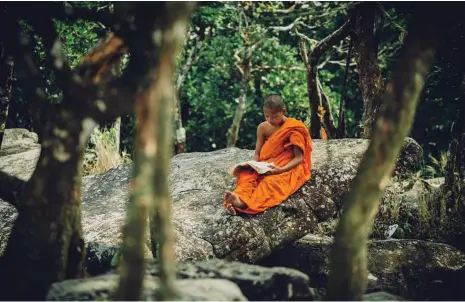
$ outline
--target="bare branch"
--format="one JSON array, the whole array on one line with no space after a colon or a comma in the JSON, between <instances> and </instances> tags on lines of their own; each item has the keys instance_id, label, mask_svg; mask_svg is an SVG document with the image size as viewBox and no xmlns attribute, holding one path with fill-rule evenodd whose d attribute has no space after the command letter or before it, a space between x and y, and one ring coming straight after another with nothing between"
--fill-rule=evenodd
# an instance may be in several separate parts
<instances>
[{"instance_id":1,"label":"bare branch","mask_svg":"<svg viewBox=\"0 0 465 302\"><path fill-rule=\"evenodd\" d=\"M298 66L260 66L252 69L252 72L261 71L265 71L278 70L297 71L304 71L305 73L306 69L305 68Z\"/></svg>"},{"instance_id":2,"label":"bare branch","mask_svg":"<svg viewBox=\"0 0 465 302\"><path fill-rule=\"evenodd\" d=\"M237 50L234 54L235 64L236 68L238 69L242 76L244 73L244 72L241 66L240 65L240 64L242 60L239 56L238 54L240 51L241 50Z\"/></svg>"},{"instance_id":3,"label":"bare branch","mask_svg":"<svg viewBox=\"0 0 465 302\"><path fill-rule=\"evenodd\" d=\"M301 38L299 41L299 49L301 57L307 70L310 68L308 60L307 50L306 48L306 44L305 40Z\"/></svg>"},{"instance_id":4,"label":"bare branch","mask_svg":"<svg viewBox=\"0 0 465 302\"><path fill-rule=\"evenodd\" d=\"M4 201L18 208L20 201L20 197L21 193L27 182L16 177L8 174L0 170L0 198Z\"/></svg>"},{"instance_id":5,"label":"bare branch","mask_svg":"<svg viewBox=\"0 0 465 302\"><path fill-rule=\"evenodd\" d=\"M348 21L347 21L337 30L322 40L317 44L313 50L311 55L313 58L317 58L321 57L322 54L327 51L328 48L332 46L339 41L345 38L349 33L353 26L354 22L354 18L350 17Z\"/></svg>"},{"instance_id":6,"label":"bare branch","mask_svg":"<svg viewBox=\"0 0 465 302\"><path fill-rule=\"evenodd\" d=\"M290 31L300 19L300 17L296 19L292 22L292 23L286 26L272 26L268 28L263 32L262 37L262 38L251 47L253 51L254 50L257 49L260 44L268 37L266 36L269 31L278 31L282 32L286 31Z\"/></svg>"},{"instance_id":7,"label":"bare branch","mask_svg":"<svg viewBox=\"0 0 465 302\"><path fill-rule=\"evenodd\" d=\"M305 35L301 33L297 30L297 29L296 27L295 32L300 38L301 38L305 40L310 42L311 43L318 43L318 41L314 39L312 39Z\"/></svg>"},{"instance_id":8,"label":"bare branch","mask_svg":"<svg viewBox=\"0 0 465 302\"><path fill-rule=\"evenodd\" d=\"M285 32L283 31L289 31L300 21L301 17L299 17L296 19L290 24L286 26L273 26L269 27L269 30Z\"/></svg>"},{"instance_id":9,"label":"bare branch","mask_svg":"<svg viewBox=\"0 0 465 302\"><path fill-rule=\"evenodd\" d=\"M197 58L203 45L204 41L205 41L207 36L204 31L209 31L209 29L204 28L200 35L197 36L195 40L196 40L194 48L193 48L188 57L185 64L184 65L177 78L175 87L177 91L180 89L183 84L188 73L191 68L193 63Z\"/></svg>"},{"instance_id":10,"label":"bare branch","mask_svg":"<svg viewBox=\"0 0 465 302\"><path fill-rule=\"evenodd\" d=\"M287 14L293 12L295 10L296 6L297 3L294 4L290 7L289 8L284 10L280 9L275 9L274 12L276 13L280 13Z\"/></svg>"}]
</instances>

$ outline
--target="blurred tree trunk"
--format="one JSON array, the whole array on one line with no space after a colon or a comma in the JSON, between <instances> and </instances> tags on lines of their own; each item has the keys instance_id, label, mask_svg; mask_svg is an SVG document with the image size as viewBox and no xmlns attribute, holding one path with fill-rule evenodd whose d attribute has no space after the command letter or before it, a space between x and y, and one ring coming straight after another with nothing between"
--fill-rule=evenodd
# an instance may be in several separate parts
<instances>
[{"instance_id":1,"label":"blurred tree trunk","mask_svg":"<svg viewBox=\"0 0 465 302\"><path fill-rule=\"evenodd\" d=\"M135 106L138 121L135 145L135 160L133 186L127 216L127 221L124 231L124 235L119 285L115 295L116 300L140 300L145 272L145 261L144 248L146 241L148 210L153 208L153 215L150 220L152 233L151 243L155 248L158 244L161 250L160 265L161 265L160 288L157 292L160 300L172 300L177 296L173 283L175 278L174 271L174 261L173 242L171 226L171 202L168 183L168 176L172 152L172 125L174 109L174 87L172 80L174 73L176 57L183 38L188 16L195 5L191 2L166 2L158 6L155 15L149 15L142 19L139 24L148 24L155 19L152 34L159 32L162 38L153 45L150 39L136 46L147 52L154 52L154 62L155 69L151 75L147 90L142 94L138 94Z\"/></svg>"},{"instance_id":2,"label":"blurred tree trunk","mask_svg":"<svg viewBox=\"0 0 465 302\"><path fill-rule=\"evenodd\" d=\"M354 57L358 67L358 71L364 106L364 110L362 118L362 127L363 133L360 135L364 138L370 138L374 123L378 114L384 92L384 84L379 67L377 55L377 48L374 33L375 11L377 3L373 2L362 2L356 9L356 16L355 29L352 36L354 44Z\"/></svg>"},{"instance_id":3,"label":"blurred tree trunk","mask_svg":"<svg viewBox=\"0 0 465 302\"><path fill-rule=\"evenodd\" d=\"M435 15L436 20L432 20L432 13L425 15L420 11L422 15L415 18L404 48L404 53L398 63L386 92L382 110L374 129L370 144L360 164L357 174L352 183L350 191L345 197L343 211L337 228L335 240L331 253L330 276L326 300L361 300L366 289L367 275L367 255L366 242L371 230L371 226L378 209L379 201L393 169L404 139L411 129L418 100L429 68L434 58L436 41L438 37L438 27L435 21L443 16Z\"/></svg>"},{"instance_id":4,"label":"blurred tree trunk","mask_svg":"<svg viewBox=\"0 0 465 302\"><path fill-rule=\"evenodd\" d=\"M0 197L18 208L18 216L14 224L4 253L0 261L0 290L3 298L13 300L44 300L52 282L83 276L83 269L85 245L82 234L80 200L82 173L82 156L88 139L96 123L104 124L132 111L135 92L144 91L147 77L153 73L153 65L146 53L132 53L130 64L121 77L114 78L109 71L112 65L126 51L122 40L112 35L95 49L90 52L73 71L63 57L60 41L53 22L55 9L62 10L62 3L50 3L39 16L32 10L11 10L8 15L26 20L41 38L45 52L47 68L54 69L58 84L63 92L63 98L59 104L51 104L46 97L44 80L32 56L34 51L31 40L14 18L8 19L8 52L13 54L18 72L26 86L22 87L31 107L35 112L35 121L45 121L38 130L41 135L41 152L36 169L28 182L0 172ZM132 21L123 20L122 28L126 29L126 38L134 45L140 45L136 39L142 36L151 41L151 36L144 33L145 27L139 27L139 32L133 32L133 28L125 24Z\"/></svg>"}]
</instances>

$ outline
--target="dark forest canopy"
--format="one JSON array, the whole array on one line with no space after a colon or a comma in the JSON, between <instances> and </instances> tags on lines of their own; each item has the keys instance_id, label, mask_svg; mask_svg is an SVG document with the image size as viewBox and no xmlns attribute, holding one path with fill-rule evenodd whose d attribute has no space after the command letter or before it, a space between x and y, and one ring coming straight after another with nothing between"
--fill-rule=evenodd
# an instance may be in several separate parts
<instances>
[{"instance_id":1,"label":"dark forest canopy","mask_svg":"<svg viewBox=\"0 0 465 302\"><path fill-rule=\"evenodd\" d=\"M290 115L303 120L310 126L309 97L307 90L306 67L299 50L299 41L304 41L308 52L347 21L358 2L205 2L193 13L183 48L177 60L177 73L174 80L179 92L180 121L186 132L186 151L209 151L223 148L227 145L228 133L243 95L245 99L243 116L239 121L239 130L236 146L250 149L254 147L256 125L263 120L261 105L264 96L271 93L282 94ZM464 41L460 34L463 25L458 23L446 33L447 38L439 51L423 92L411 134L425 149L425 164L430 164L429 154L438 159L447 148L450 137L450 130L458 105L461 60ZM354 47L346 70L347 53L353 40L350 34L337 41L323 53L318 62L318 77L323 95L327 98L336 128L339 121L341 97L345 94L346 101L345 120L348 137L355 137L360 134L364 104ZM387 82L404 41L411 16L408 6L387 2L373 2L370 7L373 33L372 37L382 81ZM79 19L74 23L62 16L61 20L55 19L54 23L63 45L63 52L71 67L75 66L88 50L92 48L110 29L105 22ZM14 82L6 127L25 127L34 130L28 108L28 102L19 80ZM40 38L35 41L35 60L42 65L41 71L47 78L47 97L52 102L58 101L61 95L52 72L45 67L45 53ZM89 8L95 12L111 14L114 5L109 2L72 2L62 7ZM132 150L132 140L134 121L131 116L123 116L121 147L128 151ZM250 57L250 74L243 85L240 67L250 47L255 47ZM30 31L26 21L21 26ZM122 57L123 66L128 58Z\"/></svg>"}]
</instances>

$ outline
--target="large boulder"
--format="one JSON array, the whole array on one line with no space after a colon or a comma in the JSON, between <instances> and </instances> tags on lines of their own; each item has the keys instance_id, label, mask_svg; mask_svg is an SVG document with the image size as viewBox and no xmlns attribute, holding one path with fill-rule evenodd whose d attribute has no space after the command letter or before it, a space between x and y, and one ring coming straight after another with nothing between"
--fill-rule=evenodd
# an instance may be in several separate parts
<instances>
[{"instance_id":1,"label":"large boulder","mask_svg":"<svg viewBox=\"0 0 465 302\"><path fill-rule=\"evenodd\" d=\"M234 188L235 180L231 174L231 168L236 164L251 158L253 151L234 148L224 149L212 152L194 153L186 153L175 156L171 162L170 189L173 201L173 224L176 241L175 250L177 260L199 260L213 258L222 258L254 263L285 244L293 242L313 230L317 223L334 216L341 205L343 195L347 192L350 182L354 177L359 163L368 145L368 141L360 139L325 140L314 140L312 158L312 178L286 202L259 215L253 216L246 215L233 217L225 214L221 205L223 192ZM98 243L102 247L117 248L121 242L121 229L126 217L125 212L130 190L130 184L132 176L132 165L122 165L103 173L84 177L82 192L82 216L84 236L87 243ZM24 164L24 170L7 172L16 175L20 173L29 177L34 170ZM112 257L112 251L108 251L103 258L107 261ZM12 208L6 205L0 209L11 212ZM146 255L150 256L148 238ZM88 259L100 259L89 254ZM108 262L101 266L108 267ZM7 160L3 156L0 161Z\"/></svg>"},{"instance_id":2,"label":"large boulder","mask_svg":"<svg viewBox=\"0 0 465 302\"><path fill-rule=\"evenodd\" d=\"M269 268L237 262L228 262L224 260L214 259L202 261L177 263L177 286L181 291L181 300L226 300L230 301L239 300L263 300L268 301L313 300L313 294L309 286L309 280L308 276L296 270L281 267ZM108 300L116 285L117 275L114 271L101 276L86 279L65 281L53 284L46 300ZM159 266L153 261L147 265L143 300L155 299L153 295L159 274Z\"/></svg>"},{"instance_id":3,"label":"large boulder","mask_svg":"<svg viewBox=\"0 0 465 302\"><path fill-rule=\"evenodd\" d=\"M35 168L40 154L40 144L38 144L38 138L36 133L24 129L16 128L14 129L6 129L0 151L0 171L10 174L24 180L28 180Z\"/></svg>"},{"instance_id":4,"label":"large boulder","mask_svg":"<svg viewBox=\"0 0 465 302\"><path fill-rule=\"evenodd\" d=\"M206 278L223 279L228 280L238 285L245 296L250 300L276 300L280 301L297 300L313 300L313 293L309 286L310 282L307 275L297 270L283 267L274 267L270 268L233 261L231 262L218 259L213 259L204 261L190 262L177 263L177 278L184 279L201 279ZM147 267L147 273L153 276L159 276L159 267L155 262L151 262Z\"/></svg>"},{"instance_id":5,"label":"large boulder","mask_svg":"<svg viewBox=\"0 0 465 302\"><path fill-rule=\"evenodd\" d=\"M46 299L48 301L108 301L113 300L113 295L119 282L119 277L114 274L109 274L85 279L74 279L52 284ZM177 300L184 301L247 301L236 284L226 280L216 279L199 279L197 280L176 280L174 284L179 291L180 296ZM143 286L141 301L157 301L155 293L159 286L158 279L147 275L144 280L144 288Z\"/></svg>"},{"instance_id":6,"label":"large boulder","mask_svg":"<svg viewBox=\"0 0 465 302\"><path fill-rule=\"evenodd\" d=\"M0 171L13 175L24 180L28 180L35 168L40 154L40 144L38 144L38 135L25 129L15 128L13 129L6 129L0 151ZM15 208L0 199L0 255L2 255L6 246L9 235L14 222L17 216L17 212Z\"/></svg>"},{"instance_id":7,"label":"large boulder","mask_svg":"<svg viewBox=\"0 0 465 302\"><path fill-rule=\"evenodd\" d=\"M380 239L385 239L392 237L400 239L415 239L428 238L431 233L430 224L433 216L436 215L436 209L430 207L437 203L432 201L440 194L440 187L432 185L427 181L417 178L410 178L412 179L392 182L386 187L382 197L379 209L373 228L373 237Z\"/></svg>"},{"instance_id":8,"label":"large boulder","mask_svg":"<svg viewBox=\"0 0 465 302\"><path fill-rule=\"evenodd\" d=\"M463 300L465 296L465 254L453 247L443 244L417 240L405 240L394 239L390 240L374 241L368 244L368 285L367 292L385 291L412 300ZM326 288L329 275L329 260L332 241L332 237L323 237L312 235L308 235L290 246L275 252L260 262L261 265L268 266L279 265L297 269L309 275L311 287L318 288Z\"/></svg>"}]
</instances>

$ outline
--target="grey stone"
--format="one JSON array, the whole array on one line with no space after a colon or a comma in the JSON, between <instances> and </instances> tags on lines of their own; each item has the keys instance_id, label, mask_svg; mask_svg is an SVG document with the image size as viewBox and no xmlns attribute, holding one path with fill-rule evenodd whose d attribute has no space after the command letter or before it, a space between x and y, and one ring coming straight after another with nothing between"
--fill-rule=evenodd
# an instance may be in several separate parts
<instances>
[{"instance_id":1,"label":"grey stone","mask_svg":"<svg viewBox=\"0 0 465 302\"><path fill-rule=\"evenodd\" d=\"M309 287L309 279L307 275L299 271L293 269L282 267L276 267L270 268L233 261L231 262L218 259L212 259L195 262L182 262L177 264L177 278L184 279L201 279L205 278L224 279L231 281L238 285L248 300L276 300L280 301L295 300L313 300L313 293ZM158 264L152 262L147 266L148 274L153 276L157 276L159 272Z\"/></svg>"},{"instance_id":2,"label":"grey stone","mask_svg":"<svg viewBox=\"0 0 465 302\"><path fill-rule=\"evenodd\" d=\"M382 292L375 292L367 294L366 293L363 297L363 301L406 301L403 298L389 293L381 291Z\"/></svg>"},{"instance_id":3,"label":"grey stone","mask_svg":"<svg viewBox=\"0 0 465 302\"><path fill-rule=\"evenodd\" d=\"M90 278L69 280L52 284L46 299L49 301L111 301L119 280L118 276L114 274L108 274ZM226 280L216 279L199 279L197 280L175 280L175 286L179 292L180 296L178 300L183 301L247 301L236 284ZM141 301L153 301L157 300L155 292L158 287L158 279L151 276L146 276L144 280L144 284Z\"/></svg>"},{"instance_id":4,"label":"grey stone","mask_svg":"<svg viewBox=\"0 0 465 302\"><path fill-rule=\"evenodd\" d=\"M404 139L404 143L402 147L397 161L394 169L393 176L396 176L401 179L408 178L412 171L419 171L422 164L423 158L423 149L413 138L408 137Z\"/></svg>"},{"instance_id":5,"label":"grey stone","mask_svg":"<svg viewBox=\"0 0 465 302\"><path fill-rule=\"evenodd\" d=\"M368 145L368 141L359 139L326 140L315 140L313 145L312 160L312 179L286 201L280 205L256 216L230 216L225 213L221 205L223 192L234 188L235 180L231 174L231 169L235 164L251 158L253 151L231 148L210 152L185 153L175 156L171 162L170 187L173 203L173 223L175 239L175 255L178 260L200 260L214 258L222 258L252 263L256 262L285 244L293 242L313 230L319 221L323 221L335 215L342 202L342 196L347 192L350 182L354 177L360 160ZM82 192L82 220L85 243L98 243L102 246L117 248L121 242L121 230L126 218L125 210L129 196L132 173L132 165L122 165L103 173L84 177ZM8 171L13 175L23 175L25 179L29 178L33 171L30 166L23 163L23 170ZM10 156L0 157L0 167L5 167L4 163ZM150 258L150 244L147 236L146 256ZM0 232L5 233L0 238L6 237L9 230L6 225ZM113 250L109 250L105 261L112 258ZM3 206L0 210L11 212L11 207ZM109 263L105 262L101 267L109 267ZM38 148L27 152L39 152ZM96 259L91 254L89 258Z\"/></svg>"},{"instance_id":6,"label":"grey stone","mask_svg":"<svg viewBox=\"0 0 465 302\"><path fill-rule=\"evenodd\" d=\"M367 292L385 291L412 300L463 300L465 296L465 254L453 247L443 244L417 240L394 240L373 241L368 244L368 287ZM310 286L316 288L326 288L329 275L329 261L332 238L313 236L306 236L292 245L274 253L259 263L266 266L280 265L300 270L310 277Z\"/></svg>"},{"instance_id":7,"label":"grey stone","mask_svg":"<svg viewBox=\"0 0 465 302\"><path fill-rule=\"evenodd\" d=\"M36 166L40 153L40 144L38 144L38 138L36 133L30 132L25 129L16 128L14 129L5 129L4 139L0 151L0 169L1 171L17 177L24 180L28 180L31 176Z\"/></svg>"}]
</instances>

